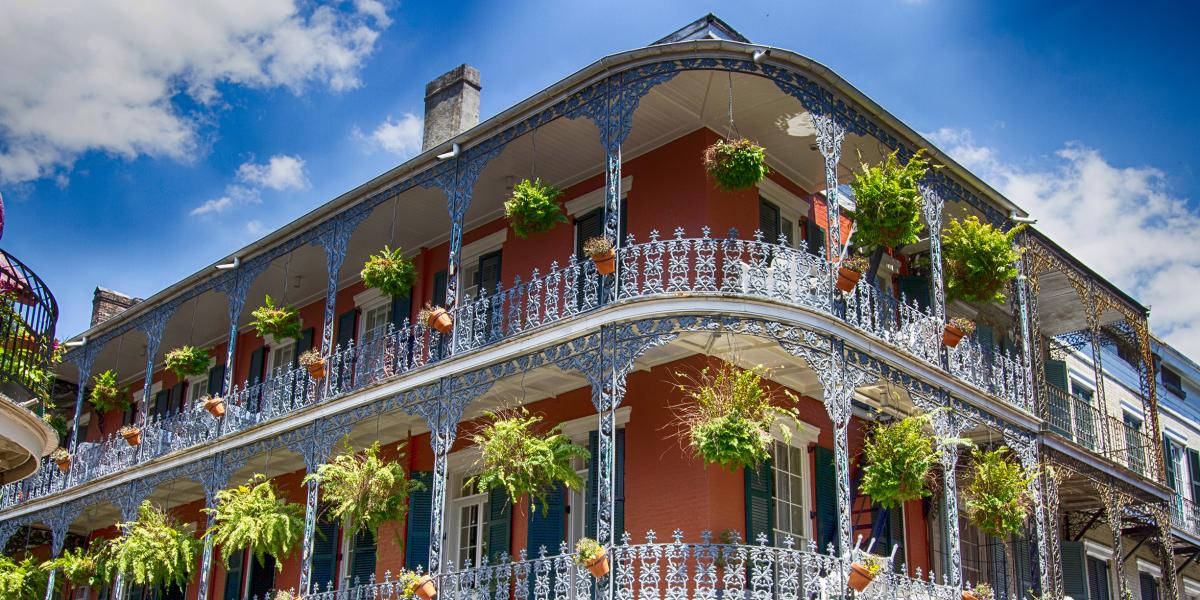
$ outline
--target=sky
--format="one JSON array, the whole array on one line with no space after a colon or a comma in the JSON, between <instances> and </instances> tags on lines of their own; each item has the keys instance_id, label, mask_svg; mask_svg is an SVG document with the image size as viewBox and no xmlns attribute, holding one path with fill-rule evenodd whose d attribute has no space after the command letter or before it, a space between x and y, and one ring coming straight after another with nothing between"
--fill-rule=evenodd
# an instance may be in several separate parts
<instances>
[{"instance_id":1,"label":"sky","mask_svg":"<svg viewBox=\"0 0 1200 600\"><path fill-rule=\"evenodd\" d=\"M96 285L144 298L402 162L419 151L424 83L463 62L481 70L483 120L608 54L646 45L710 11L757 43L791 49L826 65L1038 218L1042 229L1104 276L1152 308L1152 328L1194 359L1200 358L1200 200L1200 72L1195 9L1183 4L1019 1L989 3L961 0L786 1L426 2L356 0L327 4L281 0L224 0L188 3L119 0L65 0L58 2L0 2L0 189L7 210L3 246L45 278L61 304L60 338L85 330Z\"/></svg>"}]
</instances>

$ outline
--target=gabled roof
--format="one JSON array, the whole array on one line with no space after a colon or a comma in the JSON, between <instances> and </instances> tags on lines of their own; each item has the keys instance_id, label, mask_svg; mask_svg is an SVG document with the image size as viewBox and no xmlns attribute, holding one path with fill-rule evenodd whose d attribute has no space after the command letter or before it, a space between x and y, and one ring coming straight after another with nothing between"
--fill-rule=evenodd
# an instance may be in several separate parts
<instances>
[{"instance_id":1,"label":"gabled roof","mask_svg":"<svg viewBox=\"0 0 1200 600\"><path fill-rule=\"evenodd\" d=\"M699 40L724 40L745 43L751 43L750 41L722 20L710 13L659 40L650 45L657 45L677 42Z\"/></svg>"}]
</instances>

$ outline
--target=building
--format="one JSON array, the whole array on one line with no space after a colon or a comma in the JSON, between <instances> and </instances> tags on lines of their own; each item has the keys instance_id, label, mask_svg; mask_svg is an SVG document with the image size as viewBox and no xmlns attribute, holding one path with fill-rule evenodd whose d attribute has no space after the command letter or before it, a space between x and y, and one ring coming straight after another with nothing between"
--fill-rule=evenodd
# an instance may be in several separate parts
<instances>
[{"instance_id":1,"label":"building","mask_svg":"<svg viewBox=\"0 0 1200 600\"><path fill-rule=\"evenodd\" d=\"M49 469L0 491L0 532L10 552L60 553L66 543L113 535L147 498L203 531L214 492L263 472L307 509L304 548L283 559L280 570L207 546L187 590L141 590L117 582L116 592L138 598L245 598L293 588L308 598L368 597L391 590L389 574L427 564L444 597L485 595L563 599L589 595L592 584L563 551L584 534L610 546L615 571L598 589L627 598L652 588L669 598L731 594L812 598L843 594L846 569L867 548L892 558L887 574L862 597L959 598L962 584L989 581L1004 598L1023 597L1177 597L1174 497L1164 465L1148 311L1031 226L1017 236L1023 254L1005 305L944 302L940 233L884 258L875 284L838 292L829 257L840 255L852 228L844 186L862 160L875 162L894 149L905 159L922 147L944 166L924 180L925 221L932 232L968 214L1007 230L1026 220L1025 213L825 67L792 51L751 43L711 14L648 47L603 58L496 116L477 124L481 75L464 64L426 88L425 149L420 155L151 297L127 306L74 339L59 376L77 384L113 368L135 403L126 413L92 414L79 385L70 472ZM969 456L957 444L942 444L937 494L887 512L859 492L859 455L867 426L918 412L932 412L939 437L968 437L981 446L1008 445L1024 467L1039 470L1028 486L1035 502L1024 533L1009 540L988 539L959 515ZM732 471L694 459L671 435L672 405L683 401L674 374L720 361L772 367L770 387L794 392L802 428L775 441L766 468ZM545 515L463 485L475 461L469 437L484 410L515 403L528 407L592 450L592 459L577 465L588 487L552 496ZM348 539L319 517L319 484L300 482L347 437L354 447L407 441L409 469L430 488L415 496L406 522L385 524L377 535ZM753 189L722 193L708 180L700 159L705 148L733 130L764 145L772 173ZM568 223L521 240L508 229L501 206L515 181L530 174L561 186ZM360 264L386 244L405 248L420 274L409 298L388 298L359 281ZM1066 348L1106 347L1099 340L1115 339L1135 384L1106 395L1103 383L1114 360L1095 352L1075 394L1066 379ZM304 330L297 340L263 339L249 325L249 312L267 296L298 307ZM210 348L215 365L203 375L184 381L163 369L163 350L190 344ZM580 245L601 233L618 240L616 275L600 275ZM949 350L941 342L947 316L969 316L981 325L972 338ZM425 302L449 308L454 328L443 336L415 317ZM327 357L328 376L314 381L296 358L313 347ZM1152 575L1146 585L1116 565L1133 549ZM226 415L214 419L197 402L210 393L226 400ZM129 446L115 431L128 422L141 425L141 445ZM1096 410L1070 413L1090 381ZM1093 563L1081 530L1111 549ZM1089 572L1108 572L1107 589L1089 590ZM111 590L75 589L76 597L109 598ZM1072 426L1080 418L1102 424L1081 435ZM27 542L48 529L51 544ZM756 566L729 570L729 559Z\"/></svg>"}]
</instances>

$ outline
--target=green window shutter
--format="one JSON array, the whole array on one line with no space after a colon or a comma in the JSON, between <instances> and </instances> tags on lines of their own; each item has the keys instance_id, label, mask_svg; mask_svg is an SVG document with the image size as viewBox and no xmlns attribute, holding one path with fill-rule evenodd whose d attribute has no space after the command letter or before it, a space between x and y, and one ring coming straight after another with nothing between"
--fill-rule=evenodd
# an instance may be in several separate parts
<instances>
[{"instance_id":1,"label":"green window shutter","mask_svg":"<svg viewBox=\"0 0 1200 600\"><path fill-rule=\"evenodd\" d=\"M1193 500L1200 501L1200 452L1194 449L1187 449L1190 480L1192 491L1192 496Z\"/></svg>"},{"instance_id":2,"label":"green window shutter","mask_svg":"<svg viewBox=\"0 0 1200 600\"><path fill-rule=\"evenodd\" d=\"M1108 579L1109 569L1107 562L1093 557L1087 557L1087 569L1089 596L1090 600L1110 600Z\"/></svg>"},{"instance_id":3,"label":"green window shutter","mask_svg":"<svg viewBox=\"0 0 1200 600\"><path fill-rule=\"evenodd\" d=\"M317 521L316 534L313 546L311 577L311 582L314 591L318 589L325 591L332 589L336 582L338 547L340 535L340 529L339 524L322 519Z\"/></svg>"},{"instance_id":4,"label":"green window shutter","mask_svg":"<svg viewBox=\"0 0 1200 600\"><path fill-rule=\"evenodd\" d=\"M580 260L587 258L583 250L583 244L589 239L603 235L603 208L599 208L575 219L576 247L576 255Z\"/></svg>"},{"instance_id":5,"label":"green window shutter","mask_svg":"<svg viewBox=\"0 0 1200 600\"><path fill-rule=\"evenodd\" d=\"M824 256L826 252L825 231L817 225L814 219L810 218L806 221L805 228L805 240L809 252L819 256Z\"/></svg>"},{"instance_id":6,"label":"green window shutter","mask_svg":"<svg viewBox=\"0 0 1200 600\"><path fill-rule=\"evenodd\" d=\"M527 537L527 548L531 557L537 556L540 548L544 546L548 555L556 555L560 544L565 538L565 497L563 485L556 485L553 490L546 495L544 506L540 504L535 509L531 507L529 513L529 519Z\"/></svg>"},{"instance_id":7,"label":"green window shutter","mask_svg":"<svg viewBox=\"0 0 1200 600\"><path fill-rule=\"evenodd\" d=\"M336 345L345 348L356 336L356 330L358 313L358 309L353 309L338 316L337 321L337 330L335 342Z\"/></svg>"},{"instance_id":8,"label":"green window shutter","mask_svg":"<svg viewBox=\"0 0 1200 600\"><path fill-rule=\"evenodd\" d=\"M1065 392L1069 391L1068 384L1068 379L1066 362L1064 360L1046 359L1044 368L1046 379L1046 383L1059 389Z\"/></svg>"},{"instance_id":9,"label":"green window shutter","mask_svg":"<svg viewBox=\"0 0 1200 600\"><path fill-rule=\"evenodd\" d=\"M773 492L774 488L772 462L769 458L756 468L748 466L743 469L745 481L746 542L756 545L759 534L765 534L769 544L774 544L774 509Z\"/></svg>"},{"instance_id":10,"label":"green window shutter","mask_svg":"<svg viewBox=\"0 0 1200 600\"><path fill-rule=\"evenodd\" d=\"M433 305L438 306L445 306L448 280L446 269L435 273L433 280L433 287L431 296Z\"/></svg>"},{"instance_id":11,"label":"green window shutter","mask_svg":"<svg viewBox=\"0 0 1200 600\"><path fill-rule=\"evenodd\" d=\"M185 402L186 396L185 394L186 382L179 382L171 388L168 403L168 413L182 412L186 409Z\"/></svg>"},{"instance_id":12,"label":"green window shutter","mask_svg":"<svg viewBox=\"0 0 1200 600\"><path fill-rule=\"evenodd\" d=\"M1156 582L1150 574L1143 572L1139 574L1140 600L1158 600L1158 587Z\"/></svg>"},{"instance_id":13,"label":"green window shutter","mask_svg":"<svg viewBox=\"0 0 1200 600\"><path fill-rule=\"evenodd\" d=\"M902 275L897 278L899 290L910 306L914 301L923 309L928 309L930 305L930 284L928 279L922 276Z\"/></svg>"},{"instance_id":14,"label":"green window shutter","mask_svg":"<svg viewBox=\"0 0 1200 600\"><path fill-rule=\"evenodd\" d=\"M410 505L408 515L408 522L405 545L405 568L414 570L421 566L427 566L429 557L432 511L432 472L426 471L415 471L410 474L412 479L423 484L423 489L410 492Z\"/></svg>"},{"instance_id":15,"label":"green window shutter","mask_svg":"<svg viewBox=\"0 0 1200 600\"><path fill-rule=\"evenodd\" d=\"M406 320L410 319L411 315L412 297L411 288L408 294L393 297L390 312L391 322L398 328L402 327Z\"/></svg>"},{"instance_id":16,"label":"green window shutter","mask_svg":"<svg viewBox=\"0 0 1200 600\"><path fill-rule=\"evenodd\" d=\"M599 453L598 446L598 431L590 431L589 436L589 462L587 487L585 493L585 502L587 512L585 516L585 536L597 539L597 510L598 484L597 480Z\"/></svg>"},{"instance_id":17,"label":"green window shutter","mask_svg":"<svg viewBox=\"0 0 1200 600\"><path fill-rule=\"evenodd\" d=\"M614 523L614 542L618 542L625 531L625 451L625 429L621 428L616 430L615 467L615 479L614 486L615 490ZM628 211L623 211L622 216Z\"/></svg>"},{"instance_id":18,"label":"green window shutter","mask_svg":"<svg viewBox=\"0 0 1200 600\"><path fill-rule=\"evenodd\" d=\"M249 572L246 594L247 598L265 598L274 585L276 570L274 557L266 554L261 564L255 560L248 558Z\"/></svg>"},{"instance_id":19,"label":"green window shutter","mask_svg":"<svg viewBox=\"0 0 1200 600\"><path fill-rule=\"evenodd\" d=\"M240 600L240 596L242 579L242 573L245 551L240 551L231 556L226 557L227 566L225 570L225 583L222 598L225 600Z\"/></svg>"},{"instance_id":20,"label":"green window shutter","mask_svg":"<svg viewBox=\"0 0 1200 600\"><path fill-rule=\"evenodd\" d=\"M831 543L836 548L840 547L838 536L838 512L836 494L836 475L834 465L834 452L830 449L818 446L815 450L815 465L814 480L816 491L814 503L817 529L816 538L818 545L819 552L825 553Z\"/></svg>"},{"instance_id":21,"label":"green window shutter","mask_svg":"<svg viewBox=\"0 0 1200 600\"><path fill-rule=\"evenodd\" d=\"M1065 595L1069 596L1076 600L1089 600L1089 590L1085 576L1086 554L1084 543L1080 541L1062 540L1060 544L1060 550L1063 582Z\"/></svg>"},{"instance_id":22,"label":"green window shutter","mask_svg":"<svg viewBox=\"0 0 1200 600\"><path fill-rule=\"evenodd\" d=\"M261 347L252 352L250 359L250 368L247 383L252 386L262 382L263 378L263 372L265 367L266 347Z\"/></svg>"},{"instance_id":23,"label":"green window shutter","mask_svg":"<svg viewBox=\"0 0 1200 600\"><path fill-rule=\"evenodd\" d=\"M614 497L614 541L618 542L625 531L625 484L624 480L625 466L625 441L626 429L618 428L616 432ZM585 525L586 535L596 539L596 513L598 505L597 498L597 480L599 452L598 447L598 431L591 431L589 435L589 467L585 501L586 505Z\"/></svg>"},{"instance_id":24,"label":"green window shutter","mask_svg":"<svg viewBox=\"0 0 1200 600\"><path fill-rule=\"evenodd\" d=\"M1007 547L1000 538L990 537L988 538L991 551L991 568L988 580L991 584L994 590L1008 590L1008 570ZM1002 599L1005 596L997 596Z\"/></svg>"},{"instance_id":25,"label":"green window shutter","mask_svg":"<svg viewBox=\"0 0 1200 600\"><path fill-rule=\"evenodd\" d=\"M995 339L994 331L991 325L979 323L973 338L981 347L985 355L990 357L994 351Z\"/></svg>"},{"instance_id":26,"label":"green window shutter","mask_svg":"<svg viewBox=\"0 0 1200 600\"><path fill-rule=\"evenodd\" d=\"M1018 588L1018 597L1025 598L1036 592L1035 586L1038 579L1035 551L1036 547L1027 540L1017 540L1013 542L1015 575Z\"/></svg>"},{"instance_id":27,"label":"green window shutter","mask_svg":"<svg viewBox=\"0 0 1200 600\"><path fill-rule=\"evenodd\" d=\"M224 382L225 372L225 364L220 364L211 368L208 375L207 393L211 395L219 395Z\"/></svg>"},{"instance_id":28,"label":"green window shutter","mask_svg":"<svg viewBox=\"0 0 1200 600\"><path fill-rule=\"evenodd\" d=\"M376 573L377 547L376 537L371 531L363 530L354 535L351 565L349 572L350 585L365 585L369 583Z\"/></svg>"},{"instance_id":29,"label":"green window shutter","mask_svg":"<svg viewBox=\"0 0 1200 600\"><path fill-rule=\"evenodd\" d=\"M313 348L315 336L315 327L310 327L302 330L300 337L296 341L296 345L292 363L293 367L299 366L299 356L305 352Z\"/></svg>"},{"instance_id":30,"label":"green window shutter","mask_svg":"<svg viewBox=\"0 0 1200 600\"><path fill-rule=\"evenodd\" d=\"M1175 453L1173 442L1164 433L1163 440L1163 457L1166 474L1166 485L1173 490L1177 490L1177 479Z\"/></svg>"},{"instance_id":31,"label":"green window shutter","mask_svg":"<svg viewBox=\"0 0 1200 600\"><path fill-rule=\"evenodd\" d=\"M151 414L158 418L166 417L169 412L170 390L163 390L156 393L154 397L154 402Z\"/></svg>"},{"instance_id":32,"label":"green window shutter","mask_svg":"<svg viewBox=\"0 0 1200 600\"><path fill-rule=\"evenodd\" d=\"M764 241L772 244L777 242L779 233L779 224L780 212L778 207L760 197L759 202L759 229L762 233Z\"/></svg>"},{"instance_id":33,"label":"green window shutter","mask_svg":"<svg viewBox=\"0 0 1200 600\"><path fill-rule=\"evenodd\" d=\"M905 528L904 509L901 507L890 511L889 520L889 540L890 546L888 549L889 556L891 553L891 546L896 548L895 556L896 560L895 565L897 569L907 564L905 552Z\"/></svg>"},{"instance_id":34,"label":"green window shutter","mask_svg":"<svg viewBox=\"0 0 1200 600\"><path fill-rule=\"evenodd\" d=\"M502 488L494 488L489 491L487 523L487 547L490 564L499 564L502 558L510 553L511 523L511 511L512 507L506 490Z\"/></svg>"}]
</instances>

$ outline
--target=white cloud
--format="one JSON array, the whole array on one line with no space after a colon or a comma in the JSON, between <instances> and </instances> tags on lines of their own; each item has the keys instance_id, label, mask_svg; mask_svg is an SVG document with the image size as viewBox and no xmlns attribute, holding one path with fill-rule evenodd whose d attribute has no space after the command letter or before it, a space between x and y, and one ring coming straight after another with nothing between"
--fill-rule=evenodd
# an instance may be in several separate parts
<instances>
[{"instance_id":1,"label":"white cloud","mask_svg":"<svg viewBox=\"0 0 1200 600\"><path fill-rule=\"evenodd\" d=\"M398 120L393 120L391 116L381 123L369 134L364 134L356 128L353 133L353 137L362 141L371 147L379 148L391 153L402 155L412 155L420 151L422 143L423 129L423 120L412 113L406 113Z\"/></svg>"},{"instance_id":2,"label":"white cloud","mask_svg":"<svg viewBox=\"0 0 1200 600\"><path fill-rule=\"evenodd\" d=\"M1195 233L1200 230L1200 210L1186 199L1172 195L1163 172L1153 167L1123 167L1111 164L1098 151L1076 143L1067 143L1049 160L1028 168L1002 161L992 149L975 142L970 131L945 128L926 136L1038 219L1037 227L1104 277L1152 307L1151 316L1154 331L1191 357L1200 357L1200 304L1194 300L1200 296L1200 244Z\"/></svg>"},{"instance_id":3,"label":"white cloud","mask_svg":"<svg viewBox=\"0 0 1200 600\"><path fill-rule=\"evenodd\" d=\"M247 233L253 236L258 236L265 232L265 228L261 221L257 220L251 220L245 223L245 228Z\"/></svg>"},{"instance_id":4,"label":"white cloud","mask_svg":"<svg viewBox=\"0 0 1200 600\"><path fill-rule=\"evenodd\" d=\"M0 2L0 123L0 182L24 182L69 171L78 154L95 150L130 159L142 155L188 161L202 145L198 131L207 111L219 105L219 86L232 84L260 88L283 87L297 93L309 85L321 85L336 91L359 86L358 71L388 20L382 4L374 0L357 0L351 4L312 7L289 0L213 0L205 3L127 2L120 0L65 0L54 2ZM201 106L186 113L172 102L177 95L186 95Z\"/></svg>"},{"instance_id":5,"label":"white cloud","mask_svg":"<svg viewBox=\"0 0 1200 600\"><path fill-rule=\"evenodd\" d=\"M237 171L236 176L238 180L253 186L280 191L288 189L306 189L309 184L304 173L305 161L298 156L276 155L270 158L266 164L261 165L248 162L241 165Z\"/></svg>"}]
</instances>

